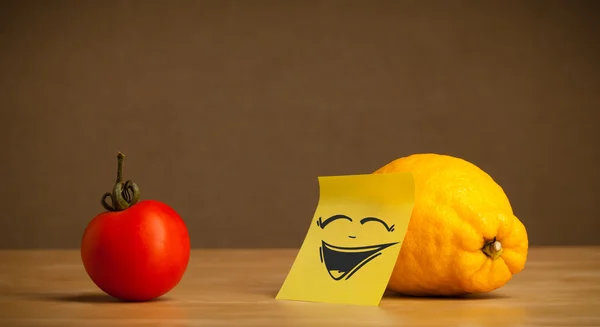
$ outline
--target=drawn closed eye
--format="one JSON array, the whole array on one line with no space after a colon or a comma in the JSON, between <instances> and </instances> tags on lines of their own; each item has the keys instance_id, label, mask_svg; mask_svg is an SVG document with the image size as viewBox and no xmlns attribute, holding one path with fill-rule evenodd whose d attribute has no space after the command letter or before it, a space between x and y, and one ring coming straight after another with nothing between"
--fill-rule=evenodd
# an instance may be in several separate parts
<instances>
[{"instance_id":1,"label":"drawn closed eye","mask_svg":"<svg viewBox=\"0 0 600 327\"><path fill-rule=\"evenodd\" d=\"M376 217L366 217L360 220L361 225L362 224L364 224L368 222L377 222L381 224L385 227L388 232L393 232L395 229L395 225L388 226L388 224L384 221Z\"/></svg>"},{"instance_id":2,"label":"drawn closed eye","mask_svg":"<svg viewBox=\"0 0 600 327\"><path fill-rule=\"evenodd\" d=\"M324 229L326 225L327 225L332 222L339 219L343 219L348 220L352 222L352 219L349 217L345 215L341 214L337 214L328 218L324 221L323 222L321 216L317 221L317 226L318 226L322 229Z\"/></svg>"}]
</instances>

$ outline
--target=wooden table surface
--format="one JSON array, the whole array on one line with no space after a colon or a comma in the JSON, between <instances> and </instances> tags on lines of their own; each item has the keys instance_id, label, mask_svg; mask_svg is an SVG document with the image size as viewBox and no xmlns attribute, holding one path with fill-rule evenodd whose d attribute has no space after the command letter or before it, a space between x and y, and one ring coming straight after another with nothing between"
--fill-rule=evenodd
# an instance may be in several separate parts
<instances>
[{"instance_id":1,"label":"wooden table surface","mask_svg":"<svg viewBox=\"0 0 600 327\"><path fill-rule=\"evenodd\" d=\"M279 301L274 298L296 254L296 250L194 250L189 267L181 283L161 300L143 303L122 303L102 294L89 279L81 264L78 251L0 251L0 326L12 327L25 326L128 326L331 326L566 326L600 326L600 247L547 248L531 248L527 268L504 287L491 293L459 299L411 298L385 295L379 307L365 307L314 303Z\"/></svg>"}]
</instances>

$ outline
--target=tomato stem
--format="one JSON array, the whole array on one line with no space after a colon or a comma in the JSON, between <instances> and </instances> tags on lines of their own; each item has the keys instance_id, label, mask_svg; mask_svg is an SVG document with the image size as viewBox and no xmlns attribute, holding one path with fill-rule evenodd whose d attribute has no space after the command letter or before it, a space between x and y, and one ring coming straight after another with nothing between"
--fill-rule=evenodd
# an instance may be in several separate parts
<instances>
[{"instance_id":1,"label":"tomato stem","mask_svg":"<svg viewBox=\"0 0 600 327\"><path fill-rule=\"evenodd\" d=\"M112 192L108 192L104 193L101 199L101 203L104 208L109 211L122 211L134 205L139 201L140 193L138 185L130 180L123 182L122 174L123 172L123 164L125 156L123 153L119 152L117 156L118 165L116 182L113 188ZM107 197L111 199L111 204L106 201Z\"/></svg>"},{"instance_id":2,"label":"tomato stem","mask_svg":"<svg viewBox=\"0 0 600 327\"><path fill-rule=\"evenodd\" d=\"M494 239L486 243L482 249L482 250L486 255L494 260L500 257L503 251L502 245L500 241L498 241L495 236L495 238Z\"/></svg>"},{"instance_id":3,"label":"tomato stem","mask_svg":"<svg viewBox=\"0 0 600 327\"><path fill-rule=\"evenodd\" d=\"M119 152L117 156L118 165L117 172L117 176L116 183L118 183L122 182L122 177L123 165L124 157L125 157L123 153Z\"/></svg>"}]
</instances>

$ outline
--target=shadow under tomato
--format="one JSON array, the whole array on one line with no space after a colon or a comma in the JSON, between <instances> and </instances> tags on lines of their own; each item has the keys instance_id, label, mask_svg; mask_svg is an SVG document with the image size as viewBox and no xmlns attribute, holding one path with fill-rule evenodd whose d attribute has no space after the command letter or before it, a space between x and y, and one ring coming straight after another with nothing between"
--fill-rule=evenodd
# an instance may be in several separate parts
<instances>
[{"instance_id":1,"label":"shadow under tomato","mask_svg":"<svg viewBox=\"0 0 600 327\"><path fill-rule=\"evenodd\" d=\"M125 301L121 300L100 292L94 293L88 293L66 294L32 294L29 296L41 300L55 302L87 303L134 303L157 302L167 301L167 298L163 297L148 301Z\"/></svg>"}]
</instances>

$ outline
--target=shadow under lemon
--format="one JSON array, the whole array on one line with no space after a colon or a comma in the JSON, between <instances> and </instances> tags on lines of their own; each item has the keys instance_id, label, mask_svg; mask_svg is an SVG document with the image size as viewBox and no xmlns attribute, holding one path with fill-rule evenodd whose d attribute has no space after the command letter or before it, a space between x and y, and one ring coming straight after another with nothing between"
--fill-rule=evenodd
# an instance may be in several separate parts
<instances>
[{"instance_id":1,"label":"shadow under lemon","mask_svg":"<svg viewBox=\"0 0 600 327\"><path fill-rule=\"evenodd\" d=\"M398 298L410 300L415 301L429 301L436 300L459 301L467 301L490 300L505 299L509 299L510 297L501 293L496 292L478 293L467 294L463 295L451 296L415 296L398 293L388 289L387 288L383 295L383 299L391 299Z\"/></svg>"},{"instance_id":2,"label":"shadow under lemon","mask_svg":"<svg viewBox=\"0 0 600 327\"><path fill-rule=\"evenodd\" d=\"M404 321L408 325L415 324L431 326L446 326L463 325L508 327L521 326L525 323L528 315L527 309L519 305L519 301L514 301L511 297L498 292L478 293L449 297L439 296L417 297L398 294L388 290L383 297L392 301L382 301L380 307L393 314L394 318ZM403 302L401 306L393 299L398 299Z\"/></svg>"}]
</instances>

